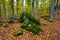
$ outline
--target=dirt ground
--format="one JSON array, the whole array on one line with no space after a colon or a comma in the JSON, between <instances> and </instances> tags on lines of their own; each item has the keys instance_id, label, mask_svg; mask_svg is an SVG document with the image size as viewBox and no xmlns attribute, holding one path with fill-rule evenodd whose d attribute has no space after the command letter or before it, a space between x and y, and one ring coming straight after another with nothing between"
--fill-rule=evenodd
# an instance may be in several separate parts
<instances>
[{"instance_id":1,"label":"dirt ground","mask_svg":"<svg viewBox=\"0 0 60 40\"><path fill-rule=\"evenodd\" d=\"M43 30L44 31L37 36L38 35L34 35L30 32L29 32L26 30L23 31L23 35L16 36L18 37L13 36L13 33L17 30L22 29L20 27L20 23L18 23L17 21L14 23L10 24L9 23L7 28L1 27L0 28L0 40L60 40L60 21L58 20L52 23L45 21L47 20L42 19L40 20L41 24L40 26ZM48 24L48 26L44 26L43 24Z\"/></svg>"}]
</instances>

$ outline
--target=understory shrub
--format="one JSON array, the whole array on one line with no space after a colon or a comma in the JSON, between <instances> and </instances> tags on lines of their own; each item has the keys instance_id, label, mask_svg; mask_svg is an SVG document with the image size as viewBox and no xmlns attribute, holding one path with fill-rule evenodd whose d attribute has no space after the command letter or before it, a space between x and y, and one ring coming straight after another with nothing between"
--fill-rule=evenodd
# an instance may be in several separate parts
<instances>
[{"instance_id":1,"label":"understory shrub","mask_svg":"<svg viewBox=\"0 0 60 40\"><path fill-rule=\"evenodd\" d=\"M23 23L26 19L27 19L32 22L38 24L36 25L40 25L40 20L36 18L29 13L29 15L27 12L23 12L20 17L19 20L19 22ZM25 17L26 17L26 18L25 19Z\"/></svg>"},{"instance_id":2,"label":"understory shrub","mask_svg":"<svg viewBox=\"0 0 60 40\"><path fill-rule=\"evenodd\" d=\"M24 18L24 14L25 16L24 12L25 13L24 11L20 16L18 21L21 23L23 23L25 19Z\"/></svg>"},{"instance_id":3,"label":"understory shrub","mask_svg":"<svg viewBox=\"0 0 60 40\"><path fill-rule=\"evenodd\" d=\"M42 29L37 25L33 23L28 21L28 22L22 24L21 27L21 28L33 33L35 35L39 35L40 32L42 32Z\"/></svg>"},{"instance_id":4,"label":"understory shrub","mask_svg":"<svg viewBox=\"0 0 60 40\"><path fill-rule=\"evenodd\" d=\"M33 33L35 35L39 35L39 33L43 31L40 27L40 20L31 15L31 13L23 12L20 16L19 20L18 20L21 24L22 22L21 28Z\"/></svg>"}]
</instances>

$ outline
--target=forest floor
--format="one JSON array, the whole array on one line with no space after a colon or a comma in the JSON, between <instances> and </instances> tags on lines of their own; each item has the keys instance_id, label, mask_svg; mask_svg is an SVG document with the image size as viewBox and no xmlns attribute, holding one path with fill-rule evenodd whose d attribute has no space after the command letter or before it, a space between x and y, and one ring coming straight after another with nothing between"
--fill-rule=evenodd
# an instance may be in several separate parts
<instances>
[{"instance_id":1,"label":"forest floor","mask_svg":"<svg viewBox=\"0 0 60 40\"><path fill-rule=\"evenodd\" d=\"M23 30L23 35L16 36L18 37L13 36L13 34L15 31L20 29L20 22L19 24L16 20L14 23L8 24L8 27L7 28L1 27L0 28L0 40L60 40L60 20L56 20L56 21L52 23L45 20L41 18L40 23L41 23L40 27L42 28L43 32L42 32L37 36L38 35L34 35L30 32L26 30ZM44 24L47 24L49 26L44 26Z\"/></svg>"}]
</instances>

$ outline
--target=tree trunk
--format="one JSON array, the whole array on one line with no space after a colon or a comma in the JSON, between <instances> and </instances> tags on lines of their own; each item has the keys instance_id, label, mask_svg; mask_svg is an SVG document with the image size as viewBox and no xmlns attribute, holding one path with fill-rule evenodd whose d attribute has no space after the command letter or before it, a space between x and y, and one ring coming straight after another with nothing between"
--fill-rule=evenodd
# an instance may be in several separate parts
<instances>
[{"instance_id":1,"label":"tree trunk","mask_svg":"<svg viewBox=\"0 0 60 40\"><path fill-rule=\"evenodd\" d=\"M0 22L1 20L1 3L0 5Z\"/></svg>"},{"instance_id":2,"label":"tree trunk","mask_svg":"<svg viewBox=\"0 0 60 40\"><path fill-rule=\"evenodd\" d=\"M59 6L58 8L59 5L58 4L59 0L57 0L56 7L56 14L55 18L57 19L59 12Z\"/></svg>"},{"instance_id":3,"label":"tree trunk","mask_svg":"<svg viewBox=\"0 0 60 40\"><path fill-rule=\"evenodd\" d=\"M14 18L14 0L11 0L11 18Z\"/></svg>"},{"instance_id":4,"label":"tree trunk","mask_svg":"<svg viewBox=\"0 0 60 40\"><path fill-rule=\"evenodd\" d=\"M53 19L54 17L54 1L56 0L52 0L50 11L50 19Z\"/></svg>"},{"instance_id":5,"label":"tree trunk","mask_svg":"<svg viewBox=\"0 0 60 40\"><path fill-rule=\"evenodd\" d=\"M36 0L36 12L35 16L37 19L38 15L38 8L39 2L40 1Z\"/></svg>"},{"instance_id":6,"label":"tree trunk","mask_svg":"<svg viewBox=\"0 0 60 40\"><path fill-rule=\"evenodd\" d=\"M22 0L22 13L24 13L24 0ZM24 18L26 22L27 20L26 16L25 15Z\"/></svg>"},{"instance_id":7,"label":"tree trunk","mask_svg":"<svg viewBox=\"0 0 60 40\"><path fill-rule=\"evenodd\" d=\"M4 12L4 16L6 19L6 9L5 4L1 4L3 5Z\"/></svg>"},{"instance_id":8,"label":"tree trunk","mask_svg":"<svg viewBox=\"0 0 60 40\"><path fill-rule=\"evenodd\" d=\"M17 2L16 5L17 6L16 11L16 15L18 18L18 4L19 0L15 1Z\"/></svg>"},{"instance_id":9,"label":"tree trunk","mask_svg":"<svg viewBox=\"0 0 60 40\"><path fill-rule=\"evenodd\" d=\"M22 0L22 12L24 12L24 0Z\"/></svg>"},{"instance_id":10,"label":"tree trunk","mask_svg":"<svg viewBox=\"0 0 60 40\"><path fill-rule=\"evenodd\" d=\"M34 14L34 0L32 3L32 16L36 16Z\"/></svg>"}]
</instances>

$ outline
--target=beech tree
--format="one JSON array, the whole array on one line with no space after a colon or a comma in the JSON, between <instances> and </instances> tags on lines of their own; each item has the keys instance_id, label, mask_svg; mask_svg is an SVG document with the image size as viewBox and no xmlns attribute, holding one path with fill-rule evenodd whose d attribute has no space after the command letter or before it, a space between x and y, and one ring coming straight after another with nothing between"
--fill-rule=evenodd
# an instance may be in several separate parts
<instances>
[{"instance_id":1,"label":"beech tree","mask_svg":"<svg viewBox=\"0 0 60 40\"><path fill-rule=\"evenodd\" d=\"M0 22L1 20L1 2L0 4Z\"/></svg>"}]
</instances>

